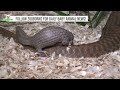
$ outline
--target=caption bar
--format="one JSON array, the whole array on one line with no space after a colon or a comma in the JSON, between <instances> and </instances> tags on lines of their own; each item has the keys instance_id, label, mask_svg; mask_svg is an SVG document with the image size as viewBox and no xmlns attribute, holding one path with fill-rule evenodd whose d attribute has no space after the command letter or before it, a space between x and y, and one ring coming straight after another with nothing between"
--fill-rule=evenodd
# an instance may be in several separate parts
<instances>
[{"instance_id":1,"label":"caption bar","mask_svg":"<svg viewBox=\"0 0 120 90\"><path fill-rule=\"evenodd\" d=\"M15 22L88 22L88 16L7 16L5 19L4 17L2 21Z\"/></svg>"}]
</instances>

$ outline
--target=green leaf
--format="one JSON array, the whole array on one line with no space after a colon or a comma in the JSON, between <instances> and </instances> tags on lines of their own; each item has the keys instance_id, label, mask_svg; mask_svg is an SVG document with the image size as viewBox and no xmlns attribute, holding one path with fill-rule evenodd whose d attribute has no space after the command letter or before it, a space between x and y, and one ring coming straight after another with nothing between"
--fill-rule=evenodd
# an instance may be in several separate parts
<instances>
[{"instance_id":1,"label":"green leaf","mask_svg":"<svg viewBox=\"0 0 120 90\"><path fill-rule=\"evenodd\" d=\"M56 13L61 16L68 16L70 14L66 14L61 11L53 11Z\"/></svg>"},{"instance_id":2,"label":"green leaf","mask_svg":"<svg viewBox=\"0 0 120 90\"><path fill-rule=\"evenodd\" d=\"M97 11L96 13L90 22L92 24L90 25L93 29L94 28L101 22L101 19L104 15L104 11Z\"/></svg>"}]
</instances>

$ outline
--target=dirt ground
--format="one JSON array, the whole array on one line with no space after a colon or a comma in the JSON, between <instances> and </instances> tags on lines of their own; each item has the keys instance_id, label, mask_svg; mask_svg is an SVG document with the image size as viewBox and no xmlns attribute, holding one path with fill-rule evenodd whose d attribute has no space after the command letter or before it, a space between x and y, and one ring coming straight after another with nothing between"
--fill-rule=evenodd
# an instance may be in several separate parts
<instances>
[{"instance_id":1,"label":"dirt ground","mask_svg":"<svg viewBox=\"0 0 120 90\"><path fill-rule=\"evenodd\" d=\"M120 50L103 55L97 58L83 58L85 57L77 58L69 58L61 56L59 57L53 57L55 56L47 57L42 57L38 56L33 52L29 50L24 50L23 46L14 42L15 41L11 38L10 40L0 35L0 78L11 79L97 79L108 79L110 78L115 79L120 78L120 71L119 73L120 67ZM70 31L74 34L74 44L79 45L77 44L89 43L97 41L101 35L101 31L107 21L109 14L100 24L97 28L93 29L93 30L87 27L89 26L82 26L75 23L60 23L62 22L56 23L46 23L42 22L26 23L19 23L15 24L11 23L8 24L4 23L0 23L0 25L6 26L11 32L15 32L15 29L16 25L22 26L24 27L24 31L30 36L32 36L45 27L54 25L55 26L59 26L64 28ZM21 15L56 15L52 11L48 12L42 11L16 11L0 11L0 14Z\"/></svg>"}]
</instances>

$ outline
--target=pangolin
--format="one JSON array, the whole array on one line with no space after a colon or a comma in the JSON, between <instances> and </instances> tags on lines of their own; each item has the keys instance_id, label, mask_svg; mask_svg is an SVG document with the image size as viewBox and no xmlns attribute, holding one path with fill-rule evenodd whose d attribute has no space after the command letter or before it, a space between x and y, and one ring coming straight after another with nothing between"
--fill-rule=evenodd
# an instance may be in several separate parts
<instances>
[{"instance_id":1,"label":"pangolin","mask_svg":"<svg viewBox=\"0 0 120 90\"><path fill-rule=\"evenodd\" d=\"M59 44L60 46L60 44L65 46L72 45L73 43L74 35L69 31L63 28L54 26L51 26L44 28L34 35L35 36L30 37L24 32L20 26L17 26L16 29L16 36L18 40L21 44L26 45L32 46L36 48L37 52L42 52L44 48L57 45Z\"/></svg>"}]
</instances>

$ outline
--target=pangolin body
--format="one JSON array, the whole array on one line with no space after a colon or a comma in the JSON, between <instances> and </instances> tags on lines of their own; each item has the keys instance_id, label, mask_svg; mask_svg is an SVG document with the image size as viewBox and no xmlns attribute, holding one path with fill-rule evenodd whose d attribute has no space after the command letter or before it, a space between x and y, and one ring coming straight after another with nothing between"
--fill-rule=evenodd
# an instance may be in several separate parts
<instances>
[{"instance_id":1,"label":"pangolin body","mask_svg":"<svg viewBox=\"0 0 120 90\"><path fill-rule=\"evenodd\" d=\"M16 29L16 36L20 43L24 45L27 45L35 47L38 52L41 52L43 48L44 48L57 45L59 44L60 46L60 44L65 46L69 46L68 45L73 43L74 36L73 35L70 31L67 30L60 27L52 26L51 26L44 28L38 32L38 33L31 37L30 37L23 31L21 27L17 26Z\"/></svg>"}]
</instances>

